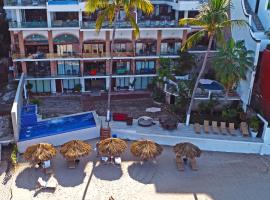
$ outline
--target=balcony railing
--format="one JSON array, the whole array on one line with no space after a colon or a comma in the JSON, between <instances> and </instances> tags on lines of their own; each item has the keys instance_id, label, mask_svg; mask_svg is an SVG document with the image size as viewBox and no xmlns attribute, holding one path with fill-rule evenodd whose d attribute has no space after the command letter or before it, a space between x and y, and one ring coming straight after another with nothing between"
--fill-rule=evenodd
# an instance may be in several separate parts
<instances>
[{"instance_id":1,"label":"balcony railing","mask_svg":"<svg viewBox=\"0 0 270 200\"><path fill-rule=\"evenodd\" d=\"M54 20L56 21L52 21L52 27L79 27L79 22L78 20L66 21L58 20Z\"/></svg>"},{"instance_id":2,"label":"balcony railing","mask_svg":"<svg viewBox=\"0 0 270 200\"><path fill-rule=\"evenodd\" d=\"M48 5L69 5L78 4L79 1L77 0L48 0Z\"/></svg>"},{"instance_id":3,"label":"balcony railing","mask_svg":"<svg viewBox=\"0 0 270 200\"><path fill-rule=\"evenodd\" d=\"M154 69L149 69L145 68L145 69L136 70L135 73L138 74L156 74L156 70Z\"/></svg>"},{"instance_id":4,"label":"balcony railing","mask_svg":"<svg viewBox=\"0 0 270 200\"><path fill-rule=\"evenodd\" d=\"M48 26L46 21L40 21L36 22L32 21L34 22L20 22L22 23L16 22L9 22L9 27L12 28L46 28Z\"/></svg>"},{"instance_id":5,"label":"balcony railing","mask_svg":"<svg viewBox=\"0 0 270 200\"><path fill-rule=\"evenodd\" d=\"M4 5L7 6L45 6L46 4L46 0L20 0L22 1L16 0L4 0Z\"/></svg>"}]
</instances>

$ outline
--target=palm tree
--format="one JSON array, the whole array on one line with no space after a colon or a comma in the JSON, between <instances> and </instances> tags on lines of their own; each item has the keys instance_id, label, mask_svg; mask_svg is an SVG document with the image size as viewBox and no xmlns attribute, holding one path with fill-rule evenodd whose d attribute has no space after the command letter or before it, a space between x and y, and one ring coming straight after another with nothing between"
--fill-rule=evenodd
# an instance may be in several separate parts
<instances>
[{"instance_id":1,"label":"palm tree","mask_svg":"<svg viewBox=\"0 0 270 200\"><path fill-rule=\"evenodd\" d=\"M180 19L179 24L181 26L185 25L189 25L200 26L202 30L200 30L187 39L185 43L182 48L182 51L190 48L198 42L207 35L209 40L207 49L204 58L203 63L195 84L191 98L190 104L187 113L186 125L189 125L191 111L195 96L198 85L201 78L205 70L208 58L209 53L213 44L213 40L215 39L219 42L224 43L224 28L229 27L232 25L243 25L247 22L240 20L229 20L228 12L231 6L230 0L209 0L207 4L204 4L200 10L200 13L194 18L188 18Z\"/></svg>"},{"instance_id":2,"label":"palm tree","mask_svg":"<svg viewBox=\"0 0 270 200\"><path fill-rule=\"evenodd\" d=\"M150 0L88 0L86 6L86 11L90 14L96 12L100 12L96 21L96 31L99 32L102 27L103 21L108 20L110 24L112 24L113 29L112 36L112 41L110 49L110 68L109 81L108 100L106 120L109 122L110 120L110 114L111 94L112 66L113 60L114 44L115 40L116 26L117 20L122 9L125 13L128 20L134 29L135 35L137 38L139 34L139 28L136 22L135 17L130 12L137 9L141 10L144 14L151 14L153 11L153 6Z\"/></svg>"},{"instance_id":3,"label":"palm tree","mask_svg":"<svg viewBox=\"0 0 270 200\"><path fill-rule=\"evenodd\" d=\"M240 81L242 79L246 79L246 73L248 69L253 67L254 56L254 52L246 49L244 41L238 41L236 42L232 39L225 44L224 48L220 48L219 51L213 61L215 72L216 70L216 75L219 80L224 86L226 90L226 99L228 96L228 92L234 88Z\"/></svg>"}]
</instances>

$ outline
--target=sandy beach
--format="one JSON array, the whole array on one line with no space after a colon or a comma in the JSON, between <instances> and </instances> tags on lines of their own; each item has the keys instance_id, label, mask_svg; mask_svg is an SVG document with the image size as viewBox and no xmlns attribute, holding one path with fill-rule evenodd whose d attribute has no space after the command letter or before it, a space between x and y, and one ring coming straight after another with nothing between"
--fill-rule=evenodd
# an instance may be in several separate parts
<instances>
[{"instance_id":1,"label":"sandy beach","mask_svg":"<svg viewBox=\"0 0 270 200\"><path fill-rule=\"evenodd\" d=\"M8 181L6 185L1 184L0 189L1 193L0 199L24 200L28 199L47 200L61 200L65 199L72 200L108 200L111 195L116 200L143 200L147 199L164 200L239 200L252 200L256 199L265 200L269 199L270 192L268 188L270 180L269 165L270 167L270 157L264 157L256 155L204 152L198 160L199 171L191 171L190 167L186 164L184 173L177 171L174 158L174 154L171 147L165 147L161 156L157 158L156 162L149 162L142 164L130 154L128 149L122 157L122 162L121 166L117 166L110 164L105 165L100 163L94 150L89 156L83 158L76 169L68 169L65 161L59 154L53 159L54 175L59 184L55 192L47 189L37 190L35 188L36 181L40 177L46 180L49 178L39 169L30 168L29 164L21 160L12 178ZM1 165L0 178L2 184L5 175L3 162ZM94 146L96 140L91 140L90 143Z\"/></svg>"}]
</instances>

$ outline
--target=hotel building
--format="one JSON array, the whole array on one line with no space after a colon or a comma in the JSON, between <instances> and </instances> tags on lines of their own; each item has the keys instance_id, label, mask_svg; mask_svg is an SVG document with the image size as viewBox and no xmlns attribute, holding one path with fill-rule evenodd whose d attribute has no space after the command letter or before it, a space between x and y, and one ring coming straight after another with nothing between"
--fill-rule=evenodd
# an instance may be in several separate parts
<instances>
[{"instance_id":1,"label":"hotel building","mask_svg":"<svg viewBox=\"0 0 270 200\"><path fill-rule=\"evenodd\" d=\"M97 12L89 16L85 11L85 1L77 0L6 0L4 7L10 22L9 27L11 39L11 51L15 69L14 74L17 79L23 72L26 76L26 80L33 85L32 92L41 93L62 93L72 91L76 85L80 83L82 92L89 92L106 90L109 86L109 73L112 72L112 91L127 90L145 90L156 73L160 57L177 58L181 44L199 27L179 27L178 20L185 17L194 17L197 13L203 0L153 0L154 8L153 14L147 16L138 11L133 11L140 29L140 36L136 38L130 24L125 19L125 14L121 12L117 21L117 28L115 46L115 52L113 52L113 65L111 70L109 66L110 50L112 35L112 28L106 21L98 34L95 29L95 22L97 18ZM201 54L205 49L205 43L203 42L190 51Z\"/></svg>"}]
</instances>

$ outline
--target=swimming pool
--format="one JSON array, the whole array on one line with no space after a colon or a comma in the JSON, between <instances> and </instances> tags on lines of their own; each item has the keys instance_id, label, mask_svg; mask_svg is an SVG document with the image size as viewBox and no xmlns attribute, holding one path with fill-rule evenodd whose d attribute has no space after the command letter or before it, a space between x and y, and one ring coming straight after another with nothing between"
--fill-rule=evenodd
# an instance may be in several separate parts
<instances>
[{"instance_id":1,"label":"swimming pool","mask_svg":"<svg viewBox=\"0 0 270 200\"><path fill-rule=\"evenodd\" d=\"M93 113L83 113L81 114L63 117L55 118L47 120L42 120L31 126L22 126L21 129L20 134L19 141L31 140L31 139L49 136L78 130L89 128L96 127L95 117L94 119Z\"/></svg>"}]
</instances>

